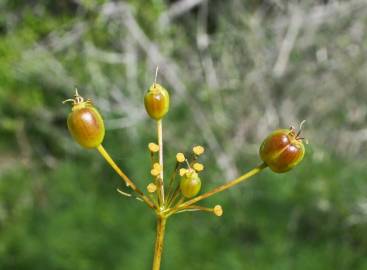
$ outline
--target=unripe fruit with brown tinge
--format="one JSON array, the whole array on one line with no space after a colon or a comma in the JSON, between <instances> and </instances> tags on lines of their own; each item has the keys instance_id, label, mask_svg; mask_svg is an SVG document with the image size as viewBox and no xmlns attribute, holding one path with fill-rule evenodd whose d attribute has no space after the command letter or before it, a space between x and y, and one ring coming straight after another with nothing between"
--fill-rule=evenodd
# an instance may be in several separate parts
<instances>
[{"instance_id":1,"label":"unripe fruit with brown tinge","mask_svg":"<svg viewBox=\"0 0 367 270\"><path fill-rule=\"evenodd\" d=\"M145 107L147 112L150 117L156 120L159 120L165 116L169 109L170 100L168 91L165 89L160 85L155 83L150 88L146 93L144 97L144 101Z\"/></svg>"},{"instance_id":2,"label":"unripe fruit with brown tinge","mask_svg":"<svg viewBox=\"0 0 367 270\"><path fill-rule=\"evenodd\" d=\"M303 158L305 153L305 149L302 140L299 136L299 131L298 133L292 128L290 129L280 129L276 130L269 135L262 143L259 151L261 159L267 164L272 171L279 173L287 172L293 168L301 162Z\"/></svg>"},{"instance_id":3,"label":"unripe fruit with brown tinge","mask_svg":"<svg viewBox=\"0 0 367 270\"><path fill-rule=\"evenodd\" d=\"M105 133L105 129L103 120L101 116L91 103L90 101L84 101L83 98L76 94L73 104L72 111L69 115L67 121L68 128L73 138L82 146L86 148L95 148L99 146L102 142L104 138Z\"/></svg>"},{"instance_id":4,"label":"unripe fruit with brown tinge","mask_svg":"<svg viewBox=\"0 0 367 270\"><path fill-rule=\"evenodd\" d=\"M201 181L198 175L195 171L191 170L189 170L181 177L180 188L182 195L187 198L191 198L197 195L199 192L201 188Z\"/></svg>"}]
</instances>

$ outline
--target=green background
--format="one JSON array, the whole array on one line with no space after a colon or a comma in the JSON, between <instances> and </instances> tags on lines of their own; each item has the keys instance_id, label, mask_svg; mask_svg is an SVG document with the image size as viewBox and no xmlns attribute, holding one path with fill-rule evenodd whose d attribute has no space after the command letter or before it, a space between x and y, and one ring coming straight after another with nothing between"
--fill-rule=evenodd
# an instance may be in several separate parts
<instances>
[{"instance_id":1,"label":"green background","mask_svg":"<svg viewBox=\"0 0 367 270\"><path fill-rule=\"evenodd\" d=\"M222 270L227 269L367 269L367 175L366 171L367 129L367 5L365 1L267 1L221 0L193 1L135 0L127 1L79 0L39 1L0 0L0 270L44 269L51 270L150 269L155 233L154 214L143 204L117 194L116 188L125 189L118 178L96 151L82 149L71 138L66 127L66 120L70 107L60 102L73 96L75 85L83 96L91 98L104 117L107 129L104 145L129 176L143 189L150 181L150 160L146 145L155 139L155 125L145 114L142 100L145 90L152 84L156 64L160 66L158 81L168 89L171 95L170 113L164 121L165 155L167 174L174 161L175 153L189 151L194 144L201 144L208 148L202 160L206 168L202 174L203 190L207 190L259 164L258 148L263 138L275 128L297 126L305 118L304 135L308 140L305 159L298 167L286 174L276 174L266 170L249 182L202 202L206 206L223 205L224 215L220 218L204 213L184 213L169 219L162 269Z\"/></svg>"}]
</instances>

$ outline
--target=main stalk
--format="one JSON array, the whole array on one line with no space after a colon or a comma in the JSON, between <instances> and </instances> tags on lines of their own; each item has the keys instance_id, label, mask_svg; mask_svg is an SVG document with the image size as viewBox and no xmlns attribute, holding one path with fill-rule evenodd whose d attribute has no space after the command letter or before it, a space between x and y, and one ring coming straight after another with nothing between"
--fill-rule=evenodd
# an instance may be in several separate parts
<instances>
[{"instance_id":1,"label":"main stalk","mask_svg":"<svg viewBox=\"0 0 367 270\"><path fill-rule=\"evenodd\" d=\"M152 270L160 270L161 261L163 248L164 244L164 239L166 224L167 218L163 216L158 216L157 219L157 224L156 239L155 246L153 263Z\"/></svg>"}]
</instances>

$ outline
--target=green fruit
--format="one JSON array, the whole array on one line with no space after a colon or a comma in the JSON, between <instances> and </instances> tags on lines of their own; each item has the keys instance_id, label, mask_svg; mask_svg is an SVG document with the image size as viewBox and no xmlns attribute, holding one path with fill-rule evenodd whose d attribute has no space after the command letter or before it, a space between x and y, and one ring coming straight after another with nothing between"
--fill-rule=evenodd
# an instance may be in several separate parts
<instances>
[{"instance_id":1,"label":"green fruit","mask_svg":"<svg viewBox=\"0 0 367 270\"><path fill-rule=\"evenodd\" d=\"M156 120L159 120L165 116L169 109L170 100L168 91L158 84L153 84L150 88L146 93L144 97L144 101L145 107L147 112L150 117Z\"/></svg>"},{"instance_id":2,"label":"green fruit","mask_svg":"<svg viewBox=\"0 0 367 270\"><path fill-rule=\"evenodd\" d=\"M184 174L181 178L180 187L181 192L185 198L191 198L197 195L199 192L201 188L201 181L198 175L195 171L191 170L188 171L188 172Z\"/></svg>"},{"instance_id":3,"label":"green fruit","mask_svg":"<svg viewBox=\"0 0 367 270\"><path fill-rule=\"evenodd\" d=\"M75 98L72 100L73 102L72 112L68 115L67 123L69 131L74 139L82 146L86 148L95 148L99 146L103 141L105 133L105 129L103 120L99 112L94 107L89 100L86 101L76 92Z\"/></svg>"}]
</instances>

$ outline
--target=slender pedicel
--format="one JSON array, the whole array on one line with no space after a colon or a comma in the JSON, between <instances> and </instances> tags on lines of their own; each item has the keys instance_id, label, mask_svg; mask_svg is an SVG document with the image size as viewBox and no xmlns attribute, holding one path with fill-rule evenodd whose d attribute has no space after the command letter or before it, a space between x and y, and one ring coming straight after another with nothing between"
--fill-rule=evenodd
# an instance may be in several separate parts
<instances>
[{"instance_id":1,"label":"slender pedicel","mask_svg":"<svg viewBox=\"0 0 367 270\"><path fill-rule=\"evenodd\" d=\"M172 209L170 209L166 212L175 212L184 209L184 208L194 204L197 202L207 198L232 187L240 183L249 179L253 176L260 172L265 168L268 166L264 163L262 163L262 164L254 168L248 172L241 176L231 181L219 186L212 190L196 197L190 200L183 203Z\"/></svg>"},{"instance_id":2,"label":"slender pedicel","mask_svg":"<svg viewBox=\"0 0 367 270\"><path fill-rule=\"evenodd\" d=\"M154 204L146 197L116 164L107 152L102 145L105 133L104 121L98 111L89 99L85 101L83 97L79 94L77 89L75 89L75 94L73 99L67 99L62 103L72 102L72 110L68 117L67 124L68 124L68 128L73 138L82 146L86 148L96 148L99 152L106 160L110 165L124 181L126 185L131 187L146 204L151 208L155 208Z\"/></svg>"},{"instance_id":3,"label":"slender pedicel","mask_svg":"<svg viewBox=\"0 0 367 270\"><path fill-rule=\"evenodd\" d=\"M154 204L150 201L148 197L146 197L142 191L138 189L134 183L129 178L117 165L113 160L105 149L101 144L97 148L100 153L105 159L108 163L124 181L125 182L127 186L131 187L147 205L151 208L155 209L155 208Z\"/></svg>"}]
</instances>

